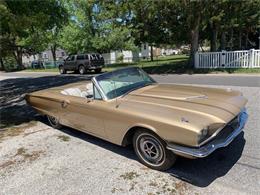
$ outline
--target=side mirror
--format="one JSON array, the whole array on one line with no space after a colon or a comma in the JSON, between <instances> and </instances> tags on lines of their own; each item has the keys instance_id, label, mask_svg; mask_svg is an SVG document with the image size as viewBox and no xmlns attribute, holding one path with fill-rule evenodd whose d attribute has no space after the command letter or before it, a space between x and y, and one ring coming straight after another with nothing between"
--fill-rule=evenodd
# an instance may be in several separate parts
<instances>
[{"instance_id":1,"label":"side mirror","mask_svg":"<svg viewBox=\"0 0 260 195\"><path fill-rule=\"evenodd\" d=\"M86 98L88 99L92 99L93 97L93 95L87 95Z\"/></svg>"},{"instance_id":2,"label":"side mirror","mask_svg":"<svg viewBox=\"0 0 260 195\"><path fill-rule=\"evenodd\" d=\"M86 96L87 100L87 104L88 103L93 101L93 95L88 95Z\"/></svg>"}]
</instances>

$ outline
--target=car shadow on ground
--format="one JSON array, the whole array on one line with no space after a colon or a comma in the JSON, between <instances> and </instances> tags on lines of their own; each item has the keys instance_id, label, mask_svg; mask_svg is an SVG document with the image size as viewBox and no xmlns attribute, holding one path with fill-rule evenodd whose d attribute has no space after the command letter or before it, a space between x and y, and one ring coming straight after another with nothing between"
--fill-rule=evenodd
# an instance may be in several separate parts
<instances>
[{"instance_id":1,"label":"car shadow on ground","mask_svg":"<svg viewBox=\"0 0 260 195\"><path fill-rule=\"evenodd\" d=\"M0 113L1 129L13 125L17 125L35 120L47 124L47 120L39 115L29 106L25 103L24 94L39 90L62 85L69 83L85 80L89 80L91 77L90 75L80 76L74 76L68 75L66 76L51 76L35 78L22 78L8 79L1 81L0 90ZM199 187L205 187L209 185L218 178L223 176L228 173L230 169L234 166L241 156L242 154L245 143L244 136L242 132L228 147L218 150L208 157L202 159L188 160L190 159L179 158L174 166L166 172L172 176L192 184ZM130 146L125 148L115 145L92 136L70 128L64 127L61 131L70 135L91 143L116 153L130 159L137 160L132 147Z\"/></svg>"},{"instance_id":2,"label":"car shadow on ground","mask_svg":"<svg viewBox=\"0 0 260 195\"><path fill-rule=\"evenodd\" d=\"M68 135L78 138L87 142L95 145L104 149L108 150L125 157L134 160L138 160L136 155L135 154L132 146L131 145L124 147L117 145L91 135L72 128L63 126L59 131L60 131ZM41 116L37 116L37 120L49 126L50 126L48 121L46 117Z\"/></svg>"},{"instance_id":3,"label":"car shadow on ground","mask_svg":"<svg viewBox=\"0 0 260 195\"><path fill-rule=\"evenodd\" d=\"M245 145L244 132L242 132L230 145L224 148L219 149L206 158L198 159L188 159L180 157L177 160L174 166L169 170L164 173L170 174L170 175L181 180L189 183L198 187L206 187L216 180L218 178L223 176L227 174L240 158L242 154ZM103 140L88 134L79 131L68 127L64 127L59 130L71 136L76 137L85 141L103 148L130 159L138 161L132 146L122 147ZM48 125L48 123L46 118L41 117L40 121Z\"/></svg>"},{"instance_id":4,"label":"car shadow on ground","mask_svg":"<svg viewBox=\"0 0 260 195\"><path fill-rule=\"evenodd\" d=\"M245 144L246 140L244 138L244 132L242 132L231 144L224 148L219 149L214 152L206 158L196 159L191 160L183 158L179 158L173 168L167 171L171 175L180 179L187 182L199 187L206 187L211 184L214 180L227 174L229 171L236 163L240 158L242 154Z\"/></svg>"}]
</instances>

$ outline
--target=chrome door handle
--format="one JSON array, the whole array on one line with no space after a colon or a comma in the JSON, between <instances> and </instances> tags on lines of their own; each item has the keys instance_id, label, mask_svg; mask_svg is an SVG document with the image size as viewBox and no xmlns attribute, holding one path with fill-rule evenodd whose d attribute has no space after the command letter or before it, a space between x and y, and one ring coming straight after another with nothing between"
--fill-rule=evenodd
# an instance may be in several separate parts
<instances>
[{"instance_id":1,"label":"chrome door handle","mask_svg":"<svg viewBox=\"0 0 260 195\"><path fill-rule=\"evenodd\" d=\"M68 100L63 100L61 103L62 108L66 108L70 103L70 101Z\"/></svg>"}]
</instances>

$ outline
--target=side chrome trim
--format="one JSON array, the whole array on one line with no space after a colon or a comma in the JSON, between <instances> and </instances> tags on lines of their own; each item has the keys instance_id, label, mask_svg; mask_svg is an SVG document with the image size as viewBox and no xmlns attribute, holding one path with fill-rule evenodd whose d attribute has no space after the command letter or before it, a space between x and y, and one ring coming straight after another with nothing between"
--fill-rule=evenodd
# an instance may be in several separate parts
<instances>
[{"instance_id":1,"label":"side chrome trim","mask_svg":"<svg viewBox=\"0 0 260 195\"><path fill-rule=\"evenodd\" d=\"M228 136L223 140L214 139L209 142L206 144L200 147L191 147L183 146L175 144L169 143L167 144L166 148L174 152L177 152L186 155L199 158L205 157L209 155L217 149L220 148L225 147L228 145L241 133L248 118L248 115L245 110L241 110L243 111L239 114L239 126Z\"/></svg>"}]
</instances>

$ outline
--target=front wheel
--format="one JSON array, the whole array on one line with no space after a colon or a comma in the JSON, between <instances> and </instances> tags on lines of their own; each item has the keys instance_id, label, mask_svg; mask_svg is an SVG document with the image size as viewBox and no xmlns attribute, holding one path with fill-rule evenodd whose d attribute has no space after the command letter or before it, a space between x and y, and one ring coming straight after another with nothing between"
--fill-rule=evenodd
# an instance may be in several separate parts
<instances>
[{"instance_id":1,"label":"front wheel","mask_svg":"<svg viewBox=\"0 0 260 195\"><path fill-rule=\"evenodd\" d=\"M66 69L65 71L64 66L60 65L62 66L59 66L59 70L60 74L66 74Z\"/></svg>"},{"instance_id":2,"label":"front wheel","mask_svg":"<svg viewBox=\"0 0 260 195\"><path fill-rule=\"evenodd\" d=\"M82 75L86 73L86 70L84 66L82 65L80 65L78 71L79 69L79 73Z\"/></svg>"},{"instance_id":3,"label":"front wheel","mask_svg":"<svg viewBox=\"0 0 260 195\"><path fill-rule=\"evenodd\" d=\"M176 155L172 152L166 149L164 141L156 135L147 131L143 130L138 130L134 135L133 140L133 144L135 152L141 162L145 165L153 169L163 171L168 169L175 163L176 159Z\"/></svg>"}]
</instances>

